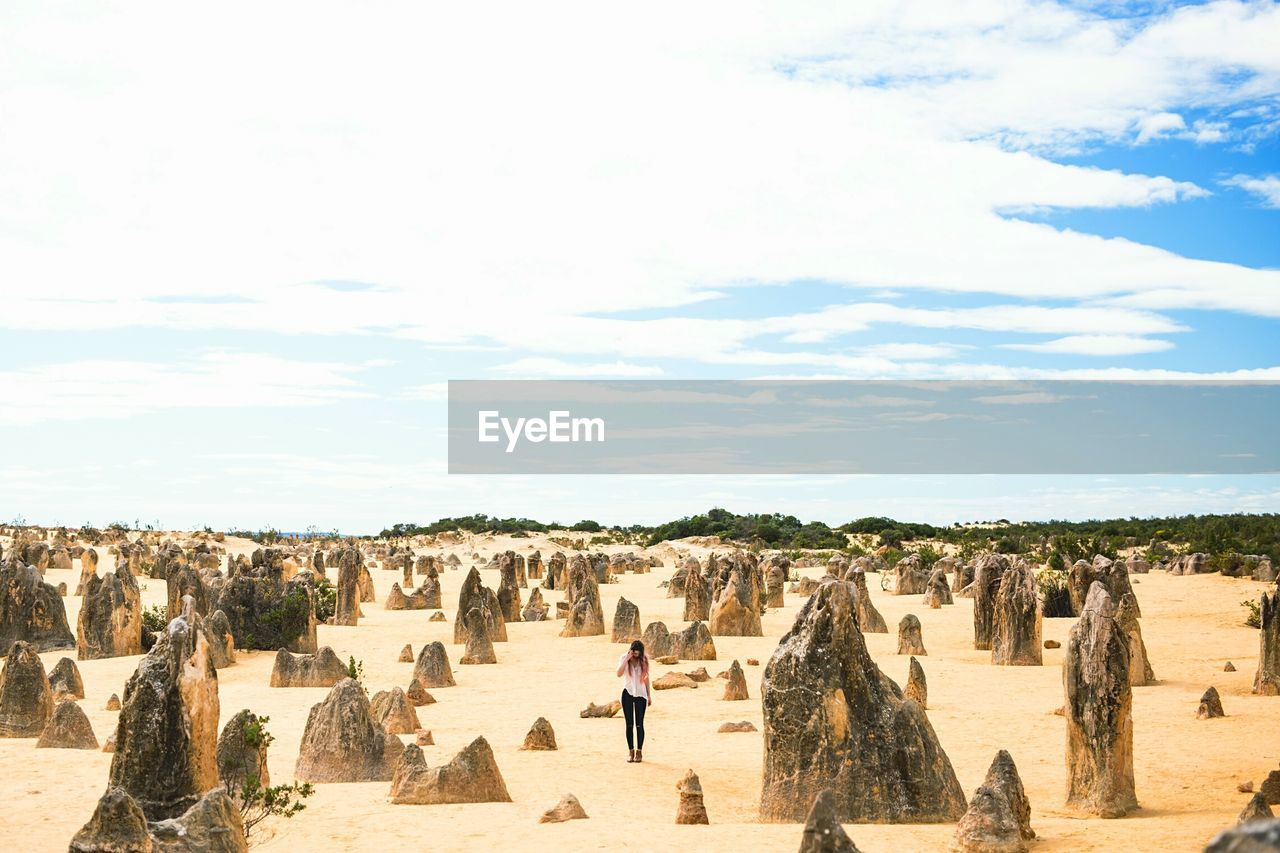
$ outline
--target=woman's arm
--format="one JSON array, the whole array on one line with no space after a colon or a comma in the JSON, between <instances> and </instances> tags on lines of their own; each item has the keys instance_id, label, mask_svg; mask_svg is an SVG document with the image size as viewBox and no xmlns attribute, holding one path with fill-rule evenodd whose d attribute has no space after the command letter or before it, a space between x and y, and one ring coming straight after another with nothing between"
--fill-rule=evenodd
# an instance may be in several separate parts
<instances>
[{"instance_id":1,"label":"woman's arm","mask_svg":"<svg viewBox=\"0 0 1280 853\"><path fill-rule=\"evenodd\" d=\"M623 654L619 661L616 673L616 675L620 677L624 675L625 669L629 655L629 652Z\"/></svg>"}]
</instances>

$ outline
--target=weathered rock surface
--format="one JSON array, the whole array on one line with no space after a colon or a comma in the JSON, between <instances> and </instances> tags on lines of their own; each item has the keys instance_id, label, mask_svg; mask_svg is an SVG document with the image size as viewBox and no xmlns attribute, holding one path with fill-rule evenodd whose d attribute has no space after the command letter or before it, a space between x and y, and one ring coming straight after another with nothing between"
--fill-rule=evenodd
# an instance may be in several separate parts
<instances>
[{"instance_id":1,"label":"weathered rock surface","mask_svg":"<svg viewBox=\"0 0 1280 853\"><path fill-rule=\"evenodd\" d=\"M1273 696L1280 695L1280 590L1272 594L1263 593L1259 606L1260 624L1260 646L1258 667L1253 682L1252 693L1260 695Z\"/></svg>"},{"instance_id":2,"label":"weathered rock surface","mask_svg":"<svg viewBox=\"0 0 1280 853\"><path fill-rule=\"evenodd\" d=\"M540 587L535 587L530 594L529 598L522 612L523 622L538 622L547 620L549 608L544 600Z\"/></svg>"},{"instance_id":3,"label":"weathered rock surface","mask_svg":"<svg viewBox=\"0 0 1280 853\"><path fill-rule=\"evenodd\" d=\"M509 622L521 622L521 610L522 606L520 592L521 584L518 583L515 556L512 552L508 552L499 558L500 583L497 592L498 602L504 621Z\"/></svg>"},{"instance_id":4,"label":"weathered rock surface","mask_svg":"<svg viewBox=\"0 0 1280 853\"><path fill-rule=\"evenodd\" d=\"M75 641L67 622L65 607L56 587L43 581L41 573L36 567L24 565L15 557L0 566L0 649L8 649L17 641L27 642L38 652L42 652L74 648Z\"/></svg>"},{"instance_id":5,"label":"weathered rock surface","mask_svg":"<svg viewBox=\"0 0 1280 853\"><path fill-rule=\"evenodd\" d=\"M62 698L84 699L86 694L83 681L75 661L68 657L62 657L48 676L50 688L56 700Z\"/></svg>"},{"instance_id":6,"label":"weathered rock surface","mask_svg":"<svg viewBox=\"0 0 1280 853\"><path fill-rule=\"evenodd\" d=\"M996 853L1000 851L1018 853L1027 849L1027 841L1034 838L1035 834L1030 825L1030 804L1013 760L1007 751L1001 750L990 767L984 781L971 798L968 810L958 823L952 849L969 853Z\"/></svg>"},{"instance_id":7,"label":"weathered rock surface","mask_svg":"<svg viewBox=\"0 0 1280 853\"><path fill-rule=\"evenodd\" d=\"M1116 603L1116 619L1127 637L1130 657L1129 674L1131 686L1145 686L1155 683L1155 676L1150 663L1137 616L1136 600L1131 592L1119 598L1112 597L1112 601Z\"/></svg>"},{"instance_id":8,"label":"weathered rock surface","mask_svg":"<svg viewBox=\"0 0 1280 853\"><path fill-rule=\"evenodd\" d=\"M411 609L438 609L442 607L442 590L439 578L433 575L426 578L422 581L417 591L410 596L409 605ZM421 608L417 607L420 602Z\"/></svg>"},{"instance_id":9,"label":"weathered rock surface","mask_svg":"<svg viewBox=\"0 0 1280 853\"><path fill-rule=\"evenodd\" d=\"M1280 770L1272 770L1260 785L1259 790L1266 798L1268 803L1273 805L1280 804Z\"/></svg>"},{"instance_id":10,"label":"weathered rock surface","mask_svg":"<svg viewBox=\"0 0 1280 853\"><path fill-rule=\"evenodd\" d=\"M117 787L109 787L99 801L91 818L73 837L69 848L72 853L153 853L153 842L148 831L147 819L140 806L126 791Z\"/></svg>"},{"instance_id":11,"label":"weathered rock surface","mask_svg":"<svg viewBox=\"0 0 1280 853\"><path fill-rule=\"evenodd\" d=\"M84 580L84 592L76 622L76 657L85 662L107 657L120 657L142 653L142 594L127 561L122 560L113 572L99 578L95 573Z\"/></svg>"},{"instance_id":12,"label":"weathered rock surface","mask_svg":"<svg viewBox=\"0 0 1280 853\"><path fill-rule=\"evenodd\" d=\"M762 684L765 752L760 816L767 821L798 821L806 816L815 797L826 787L834 791L836 818L842 821L909 822L941 822L958 820L965 809L965 796L922 708L880 672L868 653L854 614L856 593L844 582L822 584L800 610L791 629L783 638L766 667Z\"/></svg>"},{"instance_id":13,"label":"weathered rock surface","mask_svg":"<svg viewBox=\"0 0 1280 853\"><path fill-rule=\"evenodd\" d=\"M654 622L646 626L642 639L647 656L655 660L665 657L671 656L672 638L664 622Z\"/></svg>"},{"instance_id":14,"label":"weathered rock surface","mask_svg":"<svg viewBox=\"0 0 1280 853\"><path fill-rule=\"evenodd\" d=\"M760 613L745 600L744 581L739 571L735 569L731 573L728 580L711 606L707 625L712 636L762 636Z\"/></svg>"},{"instance_id":15,"label":"weathered rock surface","mask_svg":"<svg viewBox=\"0 0 1280 853\"><path fill-rule=\"evenodd\" d=\"M970 800L968 808L958 823L952 849L966 853L1019 853L1028 849L1026 843L1019 833L1018 825L1007 800L1001 793L984 784L976 790Z\"/></svg>"},{"instance_id":16,"label":"weathered rock surface","mask_svg":"<svg viewBox=\"0 0 1280 853\"><path fill-rule=\"evenodd\" d=\"M324 701L312 707L303 733L294 775L298 780L314 782L354 782L390 780L395 773L403 748L398 738L384 730L373 718L369 702L358 682L345 677L334 686Z\"/></svg>"},{"instance_id":17,"label":"weathered rock surface","mask_svg":"<svg viewBox=\"0 0 1280 853\"><path fill-rule=\"evenodd\" d=\"M437 767L428 768L420 748L413 744L404 749L403 758L392 782L389 801L394 804L433 804L499 802L512 802L491 748L483 736L477 738L448 763Z\"/></svg>"},{"instance_id":18,"label":"weathered rock surface","mask_svg":"<svg viewBox=\"0 0 1280 853\"><path fill-rule=\"evenodd\" d=\"M213 853L244 853L247 849L240 809L223 788L219 787L208 792L179 817L150 824L149 831L153 841L153 853L187 853L191 851L209 851Z\"/></svg>"},{"instance_id":19,"label":"weathered rock surface","mask_svg":"<svg viewBox=\"0 0 1280 853\"><path fill-rule=\"evenodd\" d=\"M344 549L339 556L339 569L336 586L336 600L332 624L336 626L357 626L361 613L360 605L361 599L361 572L365 570L359 552L353 549Z\"/></svg>"},{"instance_id":20,"label":"weathered rock surface","mask_svg":"<svg viewBox=\"0 0 1280 853\"><path fill-rule=\"evenodd\" d=\"M730 667L722 698L727 701L739 701L749 699L748 688L744 673L738 661L735 659Z\"/></svg>"},{"instance_id":21,"label":"weathered rock surface","mask_svg":"<svg viewBox=\"0 0 1280 853\"><path fill-rule=\"evenodd\" d=\"M223 728L217 742L216 755L219 777L223 785L228 787L230 795L238 802L246 783L251 781L264 788L270 787L270 776L267 761L268 744L261 736L262 720L247 708L235 714Z\"/></svg>"},{"instance_id":22,"label":"weathered rock surface","mask_svg":"<svg viewBox=\"0 0 1280 853\"><path fill-rule=\"evenodd\" d=\"M51 718L44 728L36 744L36 748L99 749L99 744L87 716L74 700L68 699L58 703Z\"/></svg>"},{"instance_id":23,"label":"weathered rock surface","mask_svg":"<svg viewBox=\"0 0 1280 853\"><path fill-rule=\"evenodd\" d=\"M680 660L716 660L716 649L710 632L705 624L701 622L694 622L682 631L670 635L670 653Z\"/></svg>"},{"instance_id":24,"label":"weathered rock surface","mask_svg":"<svg viewBox=\"0 0 1280 853\"><path fill-rule=\"evenodd\" d=\"M227 615L222 610L215 610L209 618L203 620L202 627L210 648L210 657L216 669L224 669L234 664L236 660L234 638Z\"/></svg>"},{"instance_id":25,"label":"weathered rock surface","mask_svg":"<svg viewBox=\"0 0 1280 853\"><path fill-rule=\"evenodd\" d=\"M479 607L473 607L460 617L460 621L466 632L466 640L463 654L459 661L461 665L497 664L496 653L488 631L488 622L485 612Z\"/></svg>"},{"instance_id":26,"label":"weathered rock surface","mask_svg":"<svg viewBox=\"0 0 1280 853\"><path fill-rule=\"evenodd\" d=\"M766 599L765 603L768 608L779 609L785 606L785 587L790 567L790 560L784 556L775 556L770 558L761 565L764 575L766 591Z\"/></svg>"},{"instance_id":27,"label":"weathered rock surface","mask_svg":"<svg viewBox=\"0 0 1280 853\"><path fill-rule=\"evenodd\" d=\"M1224 717L1225 715L1219 694L1215 687L1210 686L1201 697L1196 716L1199 719L1208 719Z\"/></svg>"},{"instance_id":28,"label":"weathered rock surface","mask_svg":"<svg viewBox=\"0 0 1280 853\"><path fill-rule=\"evenodd\" d=\"M432 695L424 688L420 682L412 678L406 692L406 696L411 705L415 707L420 707L437 702Z\"/></svg>"},{"instance_id":29,"label":"weathered rock surface","mask_svg":"<svg viewBox=\"0 0 1280 853\"><path fill-rule=\"evenodd\" d=\"M96 575L99 560L96 550L92 548L87 548L80 554L81 564L81 576L75 592L76 595L83 595L89 580Z\"/></svg>"},{"instance_id":30,"label":"weathered rock surface","mask_svg":"<svg viewBox=\"0 0 1280 853\"><path fill-rule=\"evenodd\" d=\"M698 683L684 673L670 672L652 681L651 685L654 690L663 690L681 688L690 688L697 689Z\"/></svg>"},{"instance_id":31,"label":"weathered rock surface","mask_svg":"<svg viewBox=\"0 0 1280 853\"><path fill-rule=\"evenodd\" d=\"M1213 838L1203 853L1271 853L1280 849L1280 819L1256 821L1238 825L1223 831Z\"/></svg>"},{"instance_id":32,"label":"weathered rock surface","mask_svg":"<svg viewBox=\"0 0 1280 853\"><path fill-rule=\"evenodd\" d=\"M990 650L994 631L995 605L1003 574L1008 568L1008 562L1002 555L990 554L979 558L975 563L974 579L972 585L974 629L974 649L979 650Z\"/></svg>"},{"instance_id":33,"label":"weathered rock surface","mask_svg":"<svg viewBox=\"0 0 1280 853\"><path fill-rule=\"evenodd\" d=\"M526 736L520 750L546 751L558 749L554 730L545 717L539 717L533 724Z\"/></svg>"},{"instance_id":34,"label":"weathered rock surface","mask_svg":"<svg viewBox=\"0 0 1280 853\"><path fill-rule=\"evenodd\" d=\"M1252 796L1238 817L1238 823L1243 824L1272 819L1274 814L1263 793L1259 792Z\"/></svg>"},{"instance_id":35,"label":"weathered rock surface","mask_svg":"<svg viewBox=\"0 0 1280 853\"><path fill-rule=\"evenodd\" d=\"M297 653L313 654L317 652L316 618L311 573L303 572L286 582L279 575L255 576L237 575L228 579L217 593L213 609L223 611L234 638L234 647L241 649L272 650L284 648Z\"/></svg>"},{"instance_id":36,"label":"weathered rock surface","mask_svg":"<svg viewBox=\"0 0 1280 853\"><path fill-rule=\"evenodd\" d=\"M612 624L611 641L615 643L628 643L641 638L640 617L638 607L624 597L620 597L616 606Z\"/></svg>"},{"instance_id":37,"label":"weathered rock surface","mask_svg":"<svg viewBox=\"0 0 1280 853\"><path fill-rule=\"evenodd\" d=\"M1100 582L1091 587L1082 614L1069 635L1063 670L1066 698L1068 787L1068 806L1104 817L1121 817L1137 807L1134 785L1132 711L1129 640L1119 622L1112 599Z\"/></svg>"},{"instance_id":38,"label":"weathered rock surface","mask_svg":"<svg viewBox=\"0 0 1280 853\"><path fill-rule=\"evenodd\" d=\"M39 737L54 712L54 702L48 679L34 644L18 641L11 644L4 666L0 673L0 738L18 738Z\"/></svg>"},{"instance_id":39,"label":"weathered rock surface","mask_svg":"<svg viewBox=\"0 0 1280 853\"><path fill-rule=\"evenodd\" d=\"M585 819L589 817L576 797L571 793L565 795L555 806L543 813L538 823L556 823L576 819Z\"/></svg>"},{"instance_id":40,"label":"weathered rock surface","mask_svg":"<svg viewBox=\"0 0 1280 853\"><path fill-rule=\"evenodd\" d=\"M122 789L133 797L151 822L178 817L195 805L204 794L218 785L216 754L219 712L217 672L210 659L206 638L182 617L172 619L127 682L115 736L116 749L110 769L109 784Z\"/></svg>"},{"instance_id":41,"label":"weathered rock surface","mask_svg":"<svg viewBox=\"0 0 1280 853\"><path fill-rule=\"evenodd\" d=\"M914 655L910 660L908 681L904 693L904 698L914 700L923 709L928 709L927 696L927 684L924 670Z\"/></svg>"},{"instance_id":42,"label":"weathered rock surface","mask_svg":"<svg viewBox=\"0 0 1280 853\"><path fill-rule=\"evenodd\" d=\"M865 572L861 569L855 567L849 571L848 576L855 588L857 593L855 610L860 629L864 633L889 633L886 621L876 608L868 591Z\"/></svg>"},{"instance_id":43,"label":"weathered rock surface","mask_svg":"<svg viewBox=\"0 0 1280 853\"><path fill-rule=\"evenodd\" d=\"M140 806L128 793L117 787L109 787L99 802L91 819L73 838L69 849L74 853L225 853L245 853L248 849L239 809L222 787L211 790L178 817L149 824Z\"/></svg>"},{"instance_id":44,"label":"weathered rock surface","mask_svg":"<svg viewBox=\"0 0 1280 853\"><path fill-rule=\"evenodd\" d=\"M703 793L698 776L690 769L676 786L679 794L679 805L675 822L679 825L703 825L710 824L704 803Z\"/></svg>"},{"instance_id":45,"label":"weathered rock surface","mask_svg":"<svg viewBox=\"0 0 1280 853\"><path fill-rule=\"evenodd\" d=\"M384 602L383 609L390 611L400 611L409 609L408 599L404 594L399 582L393 584Z\"/></svg>"},{"instance_id":46,"label":"weathered rock surface","mask_svg":"<svg viewBox=\"0 0 1280 853\"><path fill-rule=\"evenodd\" d=\"M918 555L911 554L899 561L894 568L894 578L893 595L906 595L921 594L926 591L929 575L925 570Z\"/></svg>"},{"instance_id":47,"label":"weathered rock surface","mask_svg":"<svg viewBox=\"0 0 1280 853\"><path fill-rule=\"evenodd\" d=\"M1077 560L1068 570L1067 585L1072 615L1077 617L1082 613L1091 584L1098 579L1093 564L1084 560ZM1116 597L1112 597L1113 602L1119 601Z\"/></svg>"},{"instance_id":48,"label":"weathered rock surface","mask_svg":"<svg viewBox=\"0 0 1280 853\"><path fill-rule=\"evenodd\" d=\"M474 566L468 573L460 588L457 614L454 624L454 644L463 644L467 642L468 629L465 623L465 616L473 608L477 609L483 614L486 625L486 632L491 642L507 642L507 634L505 625L497 595L491 590L483 586L479 572Z\"/></svg>"},{"instance_id":49,"label":"weathered rock surface","mask_svg":"<svg viewBox=\"0 0 1280 853\"><path fill-rule=\"evenodd\" d=\"M182 613L184 609L183 598L190 595L193 602L195 613L203 617L209 612L208 607L209 603L207 590L199 571L185 562L169 564L166 578L167 606L166 612L172 616Z\"/></svg>"},{"instance_id":50,"label":"weathered rock surface","mask_svg":"<svg viewBox=\"0 0 1280 853\"><path fill-rule=\"evenodd\" d=\"M398 656L397 662L404 663L413 663L415 659L412 650L411 644L405 644Z\"/></svg>"},{"instance_id":51,"label":"weathered rock surface","mask_svg":"<svg viewBox=\"0 0 1280 853\"><path fill-rule=\"evenodd\" d=\"M741 721L739 722L725 722L716 730L720 733L746 733L759 731L750 721Z\"/></svg>"},{"instance_id":52,"label":"weathered rock surface","mask_svg":"<svg viewBox=\"0 0 1280 853\"><path fill-rule=\"evenodd\" d=\"M580 718L603 718L612 717L621 711L621 702L618 700L614 700L604 705L597 705L593 702L589 703L586 709L580 712Z\"/></svg>"},{"instance_id":53,"label":"weathered rock surface","mask_svg":"<svg viewBox=\"0 0 1280 853\"><path fill-rule=\"evenodd\" d=\"M380 691L374 695L371 701L371 713L375 721L389 734L414 734L421 726L413 706L403 690L397 686L388 691Z\"/></svg>"},{"instance_id":54,"label":"weathered rock surface","mask_svg":"<svg viewBox=\"0 0 1280 853\"><path fill-rule=\"evenodd\" d=\"M314 655L295 655L282 648L277 652L270 680L270 686L281 688L316 687L331 687L348 676L348 668L341 661L331 647L324 646Z\"/></svg>"},{"instance_id":55,"label":"weathered rock surface","mask_svg":"<svg viewBox=\"0 0 1280 853\"><path fill-rule=\"evenodd\" d=\"M1042 665L1042 613L1038 598L1033 569L1027 564L1019 559L1002 574L994 605L991 641L992 663L997 665L1034 666Z\"/></svg>"},{"instance_id":56,"label":"weathered rock surface","mask_svg":"<svg viewBox=\"0 0 1280 853\"><path fill-rule=\"evenodd\" d=\"M899 623L897 654L902 655L914 655L927 656L927 652L924 646L922 638L922 626L918 618L912 614L906 614Z\"/></svg>"},{"instance_id":57,"label":"weathered rock surface","mask_svg":"<svg viewBox=\"0 0 1280 853\"><path fill-rule=\"evenodd\" d=\"M685 576L683 591L685 601L683 617L683 621L705 621L709 618L711 603L711 595L709 587L699 571L695 560Z\"/></svg>"},{"instance_id":58,"label":"weathered rock surface","mask_svg":"<svg viewBox=\"0 0 1280 853\"><path fill-rule=\"evenodd\" d=\"M585 561L576 556L570 566L566 596L571 602L571 608L566 618L566 624L560 633L560 637L580 637L600 635L605 633L601 603L596 575L587 566Z\"/></svg>"},{"instance_id":59,"label":"weathered rock surface","mask_svg":"<svg viewBox=\"0 0 1280 853\"><path fill-rule=\"evenodd\" d=\"M815 797L804 826L800 848L800 853L859 853L858 849L837 818L834 793L829 789L824 789Z\"/></svg>"},{"instance_id":60,"label":"weathered rock surface","mask_svg":"<svg viewBox=\"0 0 1280 853\"><path fill-rule=\"evenodd\" d=\"M932 609L937 609L944 605L950 605L954 604L952 593L948 585L945 569L936 565L929 576L926 586L923 602Z\"/></svg>"},{"instance_id":61,"label":"weathered rock surface","mask_svg":"<svg viewBox=\"0 0 1280 853\"><path fill-rule=\"evenodd\" d=\"M442 642L436 641L423 646L419 653L411 680L418 682L423 688L438 688L456 686L445 646Z\"/></svg>"}]
</instances>

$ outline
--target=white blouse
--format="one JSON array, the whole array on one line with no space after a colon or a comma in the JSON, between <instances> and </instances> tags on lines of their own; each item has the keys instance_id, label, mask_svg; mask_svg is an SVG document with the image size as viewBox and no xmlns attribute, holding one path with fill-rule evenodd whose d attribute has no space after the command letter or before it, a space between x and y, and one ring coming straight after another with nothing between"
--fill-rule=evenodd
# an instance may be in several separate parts
<instances>
[{"instance_id":1,"label":"white blouse","mask_svg":"<svg viewBox=\"0 0 1280 853\"><path fill-rule=\"evenodd\" d=\"M633 667L626 665L630 656L629 650L622 655L619 661L619 667L623 669L624 689L635 698L641 698L651 701L651 696L644 680L643 672L639 666Z\"/></svg>"}]
</instances>

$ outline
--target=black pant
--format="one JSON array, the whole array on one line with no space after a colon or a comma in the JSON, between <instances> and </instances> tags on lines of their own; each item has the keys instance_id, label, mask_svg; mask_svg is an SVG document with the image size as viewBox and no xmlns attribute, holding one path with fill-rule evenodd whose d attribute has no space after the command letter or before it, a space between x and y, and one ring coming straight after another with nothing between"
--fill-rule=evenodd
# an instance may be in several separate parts
<instances>
[{"instance_id":1,"label":"black pant","mask_svg":"<svg viewBox=\"0 0 1280 853\"><path fill-rule=\"evenodd\" d=\"M647 704L647 699L642 697L634 697L624 689L621 695L621 701L626 723L626 737L629 748L642 749L645 737L644 720ZM633 726L634 728L634 741L633 738Z\"/></svg>"}]
</instances>

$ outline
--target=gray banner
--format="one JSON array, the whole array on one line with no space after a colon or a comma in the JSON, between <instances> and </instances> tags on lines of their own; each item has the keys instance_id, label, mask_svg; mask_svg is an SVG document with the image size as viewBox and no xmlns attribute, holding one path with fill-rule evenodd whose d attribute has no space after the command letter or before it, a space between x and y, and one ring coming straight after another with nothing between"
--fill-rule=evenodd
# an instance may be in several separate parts
<instances>
[{"instance_id":1,"label":"gray banner","mask_svg":"<svg viewBox=\"0 0 1280 853\"><path fill-rule=\"evenodd\" d=\"M1280 406L1280 383L1061 381L750 381L628 380L620 381L449 381L449 473L462 474L1245 474L1280 472L1280 445L1275 432Z\"/></svg>"}]
</instances>

